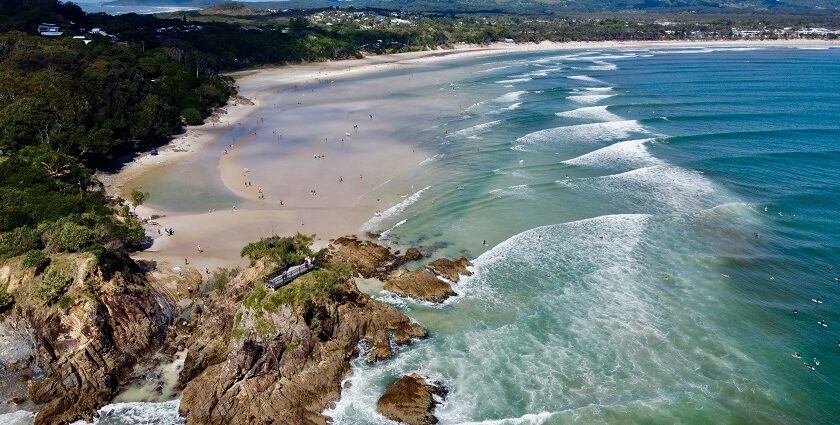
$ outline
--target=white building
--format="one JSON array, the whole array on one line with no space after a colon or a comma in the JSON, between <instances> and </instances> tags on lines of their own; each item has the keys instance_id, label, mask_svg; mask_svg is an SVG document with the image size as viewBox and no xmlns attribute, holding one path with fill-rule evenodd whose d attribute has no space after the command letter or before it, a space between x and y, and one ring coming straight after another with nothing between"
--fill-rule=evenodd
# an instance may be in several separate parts
<instances>
[{"instance_id":1,"label":"white building","mask_svg":"<svg viewBox=\"0 0 840 425\"><path fill-rule=\"evenodd\" d=\"M41 23L38 27L38 33L43 36L53 37L57 37L63 35L63 32L59 26L55 24L45 23Z\"/></svg>"}]
</instances>

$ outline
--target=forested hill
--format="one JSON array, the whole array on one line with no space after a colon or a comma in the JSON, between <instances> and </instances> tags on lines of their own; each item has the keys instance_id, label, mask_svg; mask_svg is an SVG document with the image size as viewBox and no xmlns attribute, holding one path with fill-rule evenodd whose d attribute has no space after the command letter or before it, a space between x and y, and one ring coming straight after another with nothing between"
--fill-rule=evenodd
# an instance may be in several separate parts
<instances>
[{"instance_id":1,"label":"forested hill","mask_svg":"<svg viewBox=\"0 0 840 425\"><path fill-rule=\"evenodd\" d=\"M200 123L216 106L223 106L235 88L219 71L257 64L345 57L357 54L357 49L309 27L305 20L293 20L284 32L278 28L262 30L242 29L238 25L219 23L198 25L179 19L162 20L152 16L84 14L78 6L47 0L3 0L0 4L0 202L0 260L25 254L34 265L59 252L94 252L101 262L119 266L126 252L139 248L145 241L143 230L120 199L109 205L101 185L93 176L94 171L111 165L119 158L163 144L185 125ZM64 34L58 38L38 35L38 23L56 23ZM0 300L8 299L0 286ZM0 312L10 303L0 302Z\"/></svg>"}]
</instances>

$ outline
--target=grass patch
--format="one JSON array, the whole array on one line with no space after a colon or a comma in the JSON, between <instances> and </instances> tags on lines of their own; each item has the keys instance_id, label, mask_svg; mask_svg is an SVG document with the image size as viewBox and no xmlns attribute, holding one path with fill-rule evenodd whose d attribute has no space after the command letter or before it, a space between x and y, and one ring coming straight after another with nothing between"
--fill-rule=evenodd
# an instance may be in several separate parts
<instances>
[{"instance_id":1,"label":"grass patch","mask_svg":"<svg viewBox=\"0 0 840 425\"><path fill-rule=\"evenodd\" d=\"M298 311L306 309L313 304L323 305L327 306L333 304L342 294L345 282L353 275L350 266L342 265L331 268L319 269L300 277L291 283L275 291L271 291L263 287L253 290L245 299L243 304L246 308L271 312L275 311L282 305L287 305Z\"/></svg>"}]
</instances>

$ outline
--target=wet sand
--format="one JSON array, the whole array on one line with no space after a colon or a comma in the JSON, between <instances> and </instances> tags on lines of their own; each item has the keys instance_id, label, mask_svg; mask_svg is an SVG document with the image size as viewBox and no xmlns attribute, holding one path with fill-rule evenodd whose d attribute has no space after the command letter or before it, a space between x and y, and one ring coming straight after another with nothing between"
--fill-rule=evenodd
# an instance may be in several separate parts
<instances>
[{"instance_id":1,"label":"wet sand","mask_svg":"<svg viewBox=\"0 0 840 425\"><path fill-rule=\"evenodd\" d=\"M201 270L244 264L238 253L245 243L273 233L283 235L298 232L317 235L318 245L325 245L329 238L354 233L377 211L383 211L420 189L400 180L430 155L413 139L440 115L457 113L461 108L456 94L423 93L458 75L456 70L438 79L432 71L415 75L409 70L448 60L515 52L580 49L726 46L730 47L827 46L838 43L801 41L789 42L649 42L547 43L524 45L461 46L457 49L370 57L362 59L269 68L234 73L240 95L248 101L234 100L217 119L200 126L191 127L154 156L144 154L115 175L101 176L109 193L125 197L132 188L141 187L151 192L149 203L136 209L141 217L160 215L148 229L154 240L152 246L135 257L183 266L185 260ZM156 235L160 228L174 228L174 236ZM411 89L418 90L418 96L405 96Z\"/></svg>"}]
</instances>

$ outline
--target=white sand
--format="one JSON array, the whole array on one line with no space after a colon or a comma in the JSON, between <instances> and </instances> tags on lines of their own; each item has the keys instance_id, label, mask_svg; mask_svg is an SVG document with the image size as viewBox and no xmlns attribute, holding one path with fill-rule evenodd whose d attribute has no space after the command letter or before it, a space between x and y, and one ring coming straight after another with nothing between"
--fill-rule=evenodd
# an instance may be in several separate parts
<instances>
[{"instance_id":1,"label":"white sand","mask_svg":"<svg viewBox=\"0 0 840 425\"><path fill-rule=\"evenodd\" d=\"M268 68L234 73L240 94L251 101L227 105L218 122L192 127L161 149L158 156L142 155L114 175L100 176L111 194L123 196L143 178L174 167L215 144L218 149L218 137L241 123L257 123L255 130L263 137L277 137L278 147L270 158L262 158L248 146L256 136L241 137L227 155L218 155L216 170L225 188L244 199L236 207L198 213L183 213L156 210L143 206L137 209L141 216L162 215L159 224L176 230L175 236L156 237L152 247L136 256L177 265L187 260L200 269L243 264L238 252L245 243L271 234L316 233L322 246L328 238L355 233L374 211L387 209L413 188L396 188L391 198L378 203L365 195L414 168L428 154L414 148L411 140L403 140L393 126L410 111L399 114L370 99L352 103L353 93L349 93L337 113L330 97L337 94L326 89L327 96L314 91L308 98L305 88L324 85L330 81L362 76L382 71L449 60L517 52L588 49L703 47L810 47L840 46L838 42L815 40L774 41L660 42L590 42L523 44L496 44L488 46L458 46L454 49L367 57L362 59ZM376 119L370 120L367 113L377 107ZM326 158L314 159L314 153L326 153ZM373 88L385 94L387 87ZM401 108L391 99L392 109ZM258 118L264 115L269 118L264 123ZM266 199L258 199L261 188ZM204 252L197 252L200 244ZM318 195L309 193L314 188Z\"/></svg>"}]
</instances>

